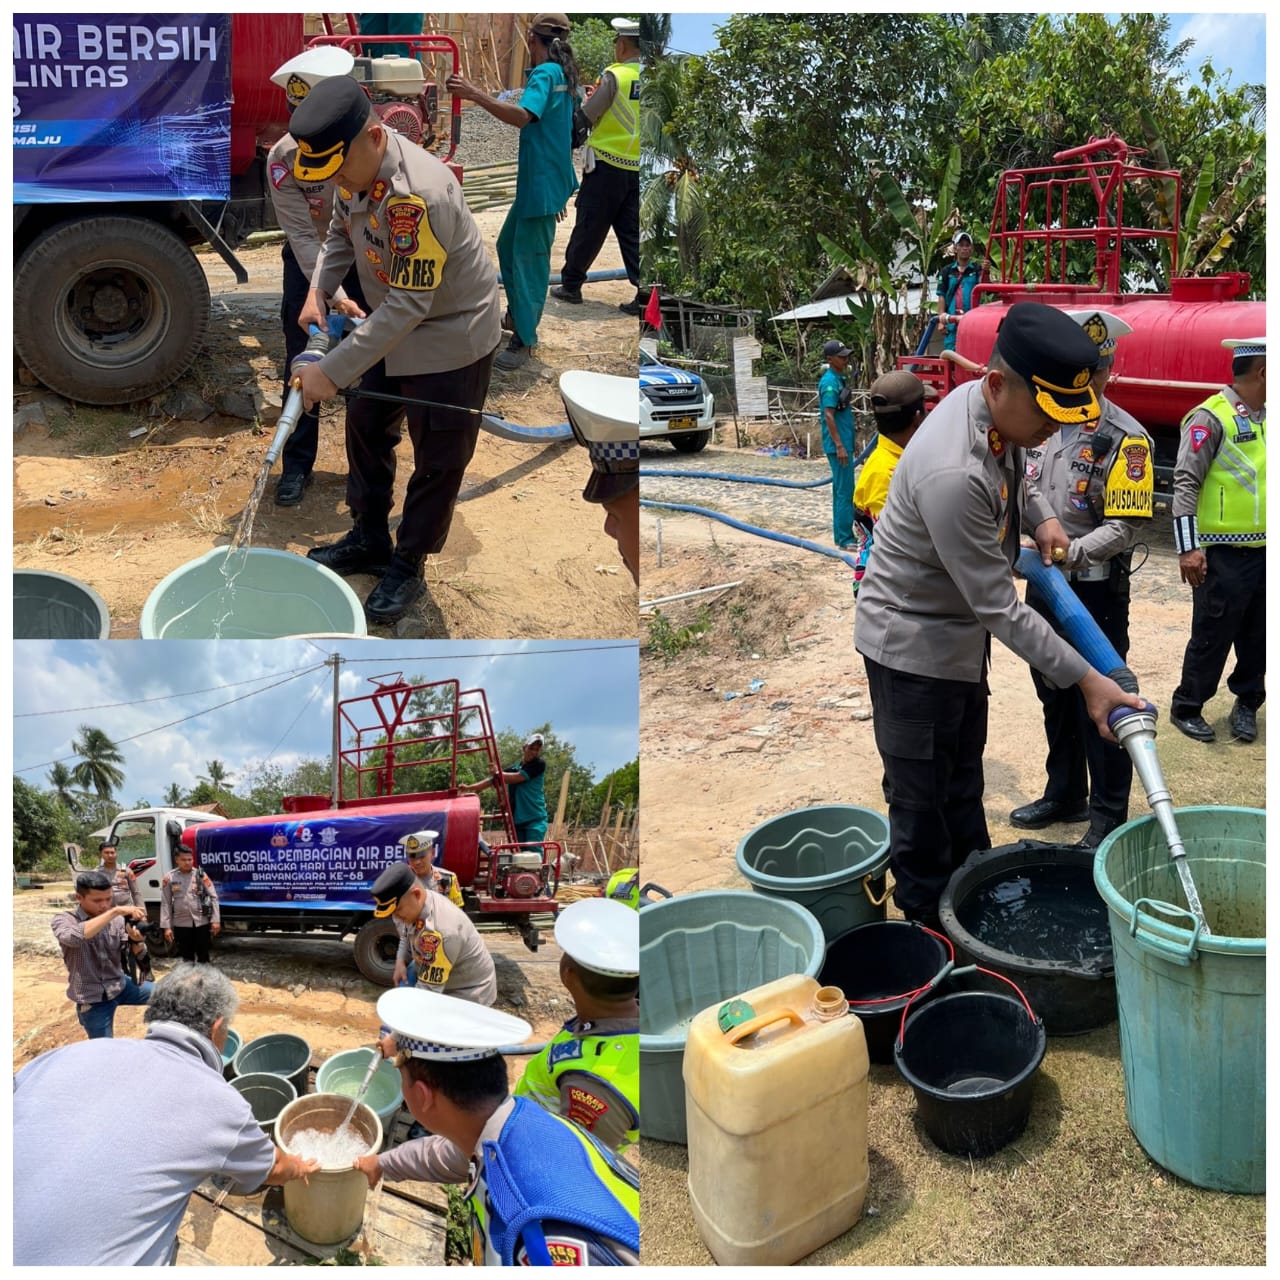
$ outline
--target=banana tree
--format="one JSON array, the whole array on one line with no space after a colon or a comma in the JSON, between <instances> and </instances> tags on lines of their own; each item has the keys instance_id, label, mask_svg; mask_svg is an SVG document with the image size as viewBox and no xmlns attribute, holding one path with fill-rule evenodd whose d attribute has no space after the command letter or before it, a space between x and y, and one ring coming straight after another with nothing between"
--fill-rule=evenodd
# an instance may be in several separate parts
<instances>
[{"instance_id":1,"label":"banana tree","mask_svg":"<svg viewBox=\"0 0 1280 1280\"><path fill-rule=\"evenodd\" d=\"M837 245L823 234L818 233L819 242L833 264L846 269L859 300L850 299L850 332L843 332L837 326L836 335L859 354L859 363L868 385L877 372L892 369L906 342L905 283L894 278L890 265L877 255L856 227L850 227L852 252Z\"/></svg>"}]
</instances>

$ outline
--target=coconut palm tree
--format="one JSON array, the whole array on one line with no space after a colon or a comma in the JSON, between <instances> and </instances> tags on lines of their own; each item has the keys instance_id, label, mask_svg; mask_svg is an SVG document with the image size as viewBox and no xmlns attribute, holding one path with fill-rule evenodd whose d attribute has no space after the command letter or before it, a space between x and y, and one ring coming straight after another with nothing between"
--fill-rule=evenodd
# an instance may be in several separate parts
<instances>
[{"instance_id":1,"label":"coconut palm tree","mask_svg":"<svg viewBox=\"0 0 1280 1280\"><path fill-rule=\"evenodd\" d=\"M116 789L122 785L125 775L120 766L124 764L124 757L116 745L102 730L89 726L79 726L79 739L73 740L72 750L80 759L71 772L74 781L82 790L91 791L103 802L111 801Z\"/></svg>"},{"instance_id":2,"label":"coconut palm tree","mask_svg":"<svg viewBox=\"0 0 1280 1280\"><path fill-rule=\"evenodd\" d=\"M75 782L73 771L61 762L55 762L48 773L47 778L57 800L70 812L75 812L78 806L78 799L72 788Z\"/></svg>"},{"instance_id":3,"label":"coconut palm tree","mask_svg":"<svg viewBox=\"0 0 1280 1280\"><path fill-rule=\"evenodd\" d=\"M207 762L205 774L199 776L199 780L208 782L216 794L227 790L231 780L231 776L226 768L220 760L215 759Z\"/></svg>"},{"instance_id":4,"label":"coconut palm tree","mask_svg":"<svg viewBox=\"0 0 1280 1280\"><path fill-rule=\"evenodd\" d=\"M171 782L164 794L164 804L168 807L179 807L183 804L184 794L182 788L175 782Z\"/></svg>"}]
</instances>

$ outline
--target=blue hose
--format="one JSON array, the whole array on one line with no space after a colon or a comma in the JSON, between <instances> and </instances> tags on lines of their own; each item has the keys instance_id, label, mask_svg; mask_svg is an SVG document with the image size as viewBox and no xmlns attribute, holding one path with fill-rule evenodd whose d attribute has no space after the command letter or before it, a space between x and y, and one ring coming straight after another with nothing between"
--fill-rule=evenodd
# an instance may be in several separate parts
<instances>
[{"instance_id":1,"label":"blue hose","mask_svg":"<svg viewBox=\"0 0 1280 1280\"><path fill-rule=\"evenodd\" d=\"M509 423L493 415L484 414L481 421L481 428L502 439L523 443L545 444L565 440L572 438L572 429L568 422L551 426L525 426Z\"/></svg>"},{"instance_id":2,"label":"blue hose","mask_svg":"<svg viewBox=\"0 0 1280 1280\"><path fill-rule=\"evenodd\" d=\"M831 476L812 481L798 481L751 475L641 467L639 471L640 476L669 477L676 477L759 484L788 488L804 489L815 488L831 484L832 480Z\"/></svg>"},{"instance_id":3,"label":"blue hose","mask_svg":"<svg viewBox=\"0 0 1280 1280\"><path fill-rule=\"evenodd\" d=\"M616 280L628 278L626 270L621 268L589 272L585 278L586 283ZM562 282L561 273L556 273L549 278L549 284L558 284ZM500 273L497 278L499 283L504 283Z\"/></svg>"},{"instance_id":4,"label":"blue hose","mask_svg":"<svg viewBox=\"0 0 1280 1280\"><path fill-rule=\"evenodd\" d=\"M698 515L721 522L731 527L784 544L815 552L841 561L853 568L857 568L857 557L832 548L791 535L768 530L742 522L710 509L689 505L641 499L641 507L666 509Z\"/></svg>"}]
</instances>

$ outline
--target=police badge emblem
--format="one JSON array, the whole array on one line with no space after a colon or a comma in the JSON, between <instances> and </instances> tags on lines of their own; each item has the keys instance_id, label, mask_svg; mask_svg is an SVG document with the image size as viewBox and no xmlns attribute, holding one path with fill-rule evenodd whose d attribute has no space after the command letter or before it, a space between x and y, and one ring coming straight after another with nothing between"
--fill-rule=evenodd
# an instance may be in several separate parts
<instances>
[{"instance_id":1,"label":"police badge emblem","mask_svg":"<svg viewBox=\"0 0 1280 1280\"><path fill-rule=\"evenodd\" d=\"M425 213L425 208L421 202L409 198L394 200L388 203L385 210L391 247L396 254L405 257L410 257L417 253L419 247L418 234L419 225Z\"/></svg>"}]
</instances>

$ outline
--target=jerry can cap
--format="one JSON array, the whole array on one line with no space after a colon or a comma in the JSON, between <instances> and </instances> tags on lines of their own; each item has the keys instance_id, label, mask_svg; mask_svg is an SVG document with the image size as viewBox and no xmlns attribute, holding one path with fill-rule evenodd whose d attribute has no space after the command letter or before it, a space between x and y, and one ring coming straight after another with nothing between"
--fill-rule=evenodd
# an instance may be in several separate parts
<instances>
[{"instance_id":1,"label":"jerry can cap","mask_svg":"<svg viewBox=\"0 0 1280 1280\"><path fill-rule=\"evenodd\" d=\"M724 1003L718 1011L718 1022L721 1032L726 1034L736 1027L756 1017L754 1008L746 1001L737 997Z\"/></svg>"}]
</instances>

